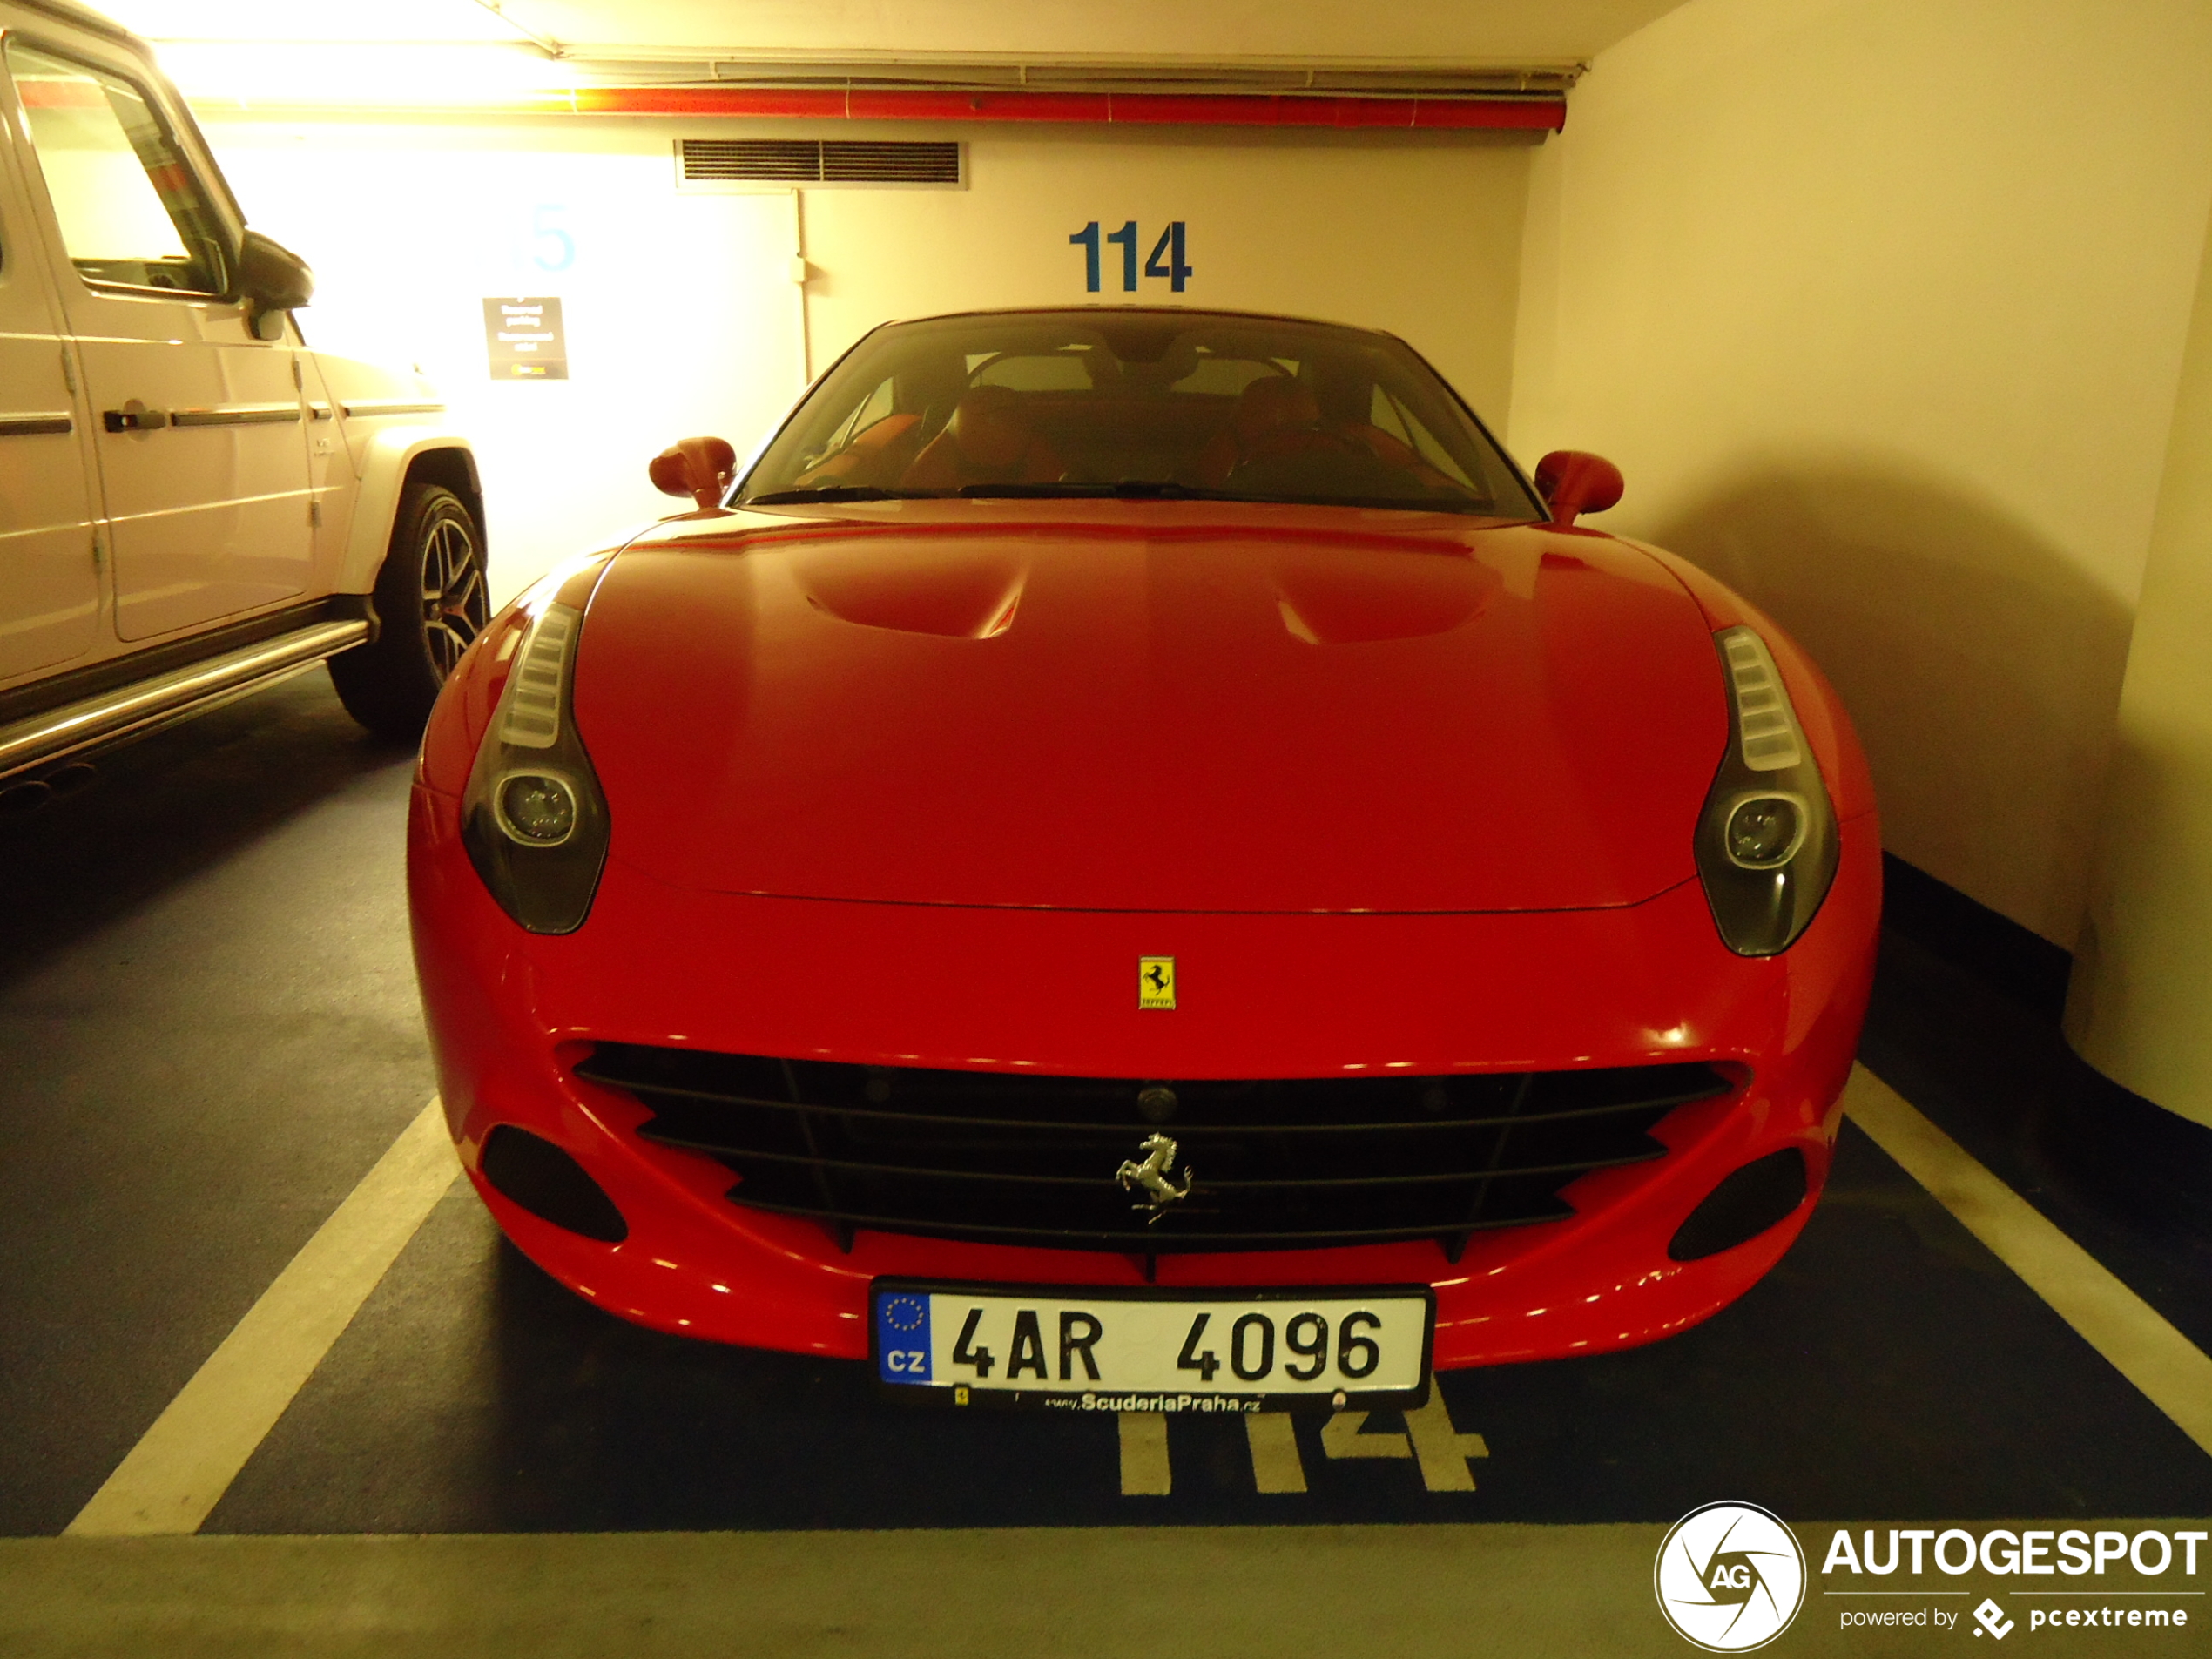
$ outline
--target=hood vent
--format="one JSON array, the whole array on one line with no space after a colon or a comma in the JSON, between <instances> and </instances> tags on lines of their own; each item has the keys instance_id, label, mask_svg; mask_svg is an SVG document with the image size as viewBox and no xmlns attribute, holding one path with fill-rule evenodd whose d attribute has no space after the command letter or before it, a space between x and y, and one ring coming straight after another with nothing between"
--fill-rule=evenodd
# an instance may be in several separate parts
<instances>
[{"instance_id":1,"label":"hood vent","mask_svg":"<svg viewBox=\"0 0 2212 1659\"><path fill-rule=\"evenodd\" d=\"M963 183L961 146L958 141L918 141L686 138L677 141L680 186L711 189L763 183L786 184L958 186Z\"/></svg>"}]
</instances>

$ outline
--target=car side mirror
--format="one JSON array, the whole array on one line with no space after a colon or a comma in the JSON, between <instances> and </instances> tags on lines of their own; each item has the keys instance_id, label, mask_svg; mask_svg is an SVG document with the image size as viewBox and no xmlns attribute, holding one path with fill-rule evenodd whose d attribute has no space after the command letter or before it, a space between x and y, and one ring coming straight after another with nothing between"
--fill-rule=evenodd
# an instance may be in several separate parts
<instances>
[{"instance_id":1,"label":"car side mirror","mask_svg":"<svg viewBox=\"0 0 2212 1659\"><path fill-rule=\"evenodd\" d=\"M736 452L728 442L714 435L684 438L656 456L649 465L649 476L658 491L674 496L690 496L699 510L710 510L718 506L732 479L736 462Z\"/></svg>"},{"instance_id":2,"label":"car side mirror","mask_svg":"<svg viewBox=\"0 0 2212 1659\"><path fill-rule=\"evenodd\" d=\"M312 271L304 260L267 236L248 228L244 233L239 253L238 288L249 310L249 318L255 337L270 341L281 337L283 314L309 303L314 287Z\"/></svg>"},{"instance_id":3,"label":"car side mirror","mask_svg":"<svg viewBox=\"0 0 2212 1659\"><path fill-rule=\"evenodd\" d=\"M1559 449L1547 454L1537 464L1534 481L1549 507L1552 524L1570 527L1580 514L1602 512L1617 504L1624 491L1624 479L1615 465L1594 453Z\"/></svg>"}]
</instances>

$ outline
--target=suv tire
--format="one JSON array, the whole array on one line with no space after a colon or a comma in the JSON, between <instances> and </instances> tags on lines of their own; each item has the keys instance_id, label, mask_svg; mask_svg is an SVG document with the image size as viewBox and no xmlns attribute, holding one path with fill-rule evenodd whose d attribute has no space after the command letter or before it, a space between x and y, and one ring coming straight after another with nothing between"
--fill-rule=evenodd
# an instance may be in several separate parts
<instances>
[{"instance_id":1,"label":"suv tire","mask_svg":"<svg viewBox=\"0 0 2212 1659\"><path fill-rule=\"evenodd\" d=\"M445 680L488 622L489 606L480 530L467 505L449 489L416 481L405 486L391 542L371 597L380 625L375 639L329 658L330 675L344 707L363 726L384 737L410 740L419 737Z\"/></svg>"}]
</instances>

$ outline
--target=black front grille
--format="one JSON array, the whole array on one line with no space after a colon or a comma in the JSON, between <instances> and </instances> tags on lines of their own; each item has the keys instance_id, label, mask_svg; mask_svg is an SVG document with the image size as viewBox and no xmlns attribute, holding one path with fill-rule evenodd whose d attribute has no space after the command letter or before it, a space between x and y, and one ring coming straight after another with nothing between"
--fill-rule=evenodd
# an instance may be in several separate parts
<instances>
[{"instance_id":1,"label":"black front grille","mask_svg":"<svg viewBox=\"0 0 2212 1659\"><path fill-rule=\"evenodd\" d=\"M1455 1261L1469 1231L1570 1216L1559 1190L1584 1172L1664 1156L1648 1131L1676 1106L1729 1092L1730 1082L1702 1063L1516 1074L1245 1081L1169 1081L1171 1107L1153 1095L1150 1115L1138 1103L1147 1081L851 1065L603 1042L577 1070L581 1078L631 1092L655 1114L636 1131L647 1140L712 1155L740 1177L730 1197L752 1208L821 1221L847 1248L856 1228L995 1243L1157 1253L1311 1247L1435 1238ZM1177 1143L1173 1180L1192 1176L1189 1197L1150 1212L1116 1178L1123 1160L1142 1161L1141 1142L1156 1130Z\"/></svg>"}]
</instances>

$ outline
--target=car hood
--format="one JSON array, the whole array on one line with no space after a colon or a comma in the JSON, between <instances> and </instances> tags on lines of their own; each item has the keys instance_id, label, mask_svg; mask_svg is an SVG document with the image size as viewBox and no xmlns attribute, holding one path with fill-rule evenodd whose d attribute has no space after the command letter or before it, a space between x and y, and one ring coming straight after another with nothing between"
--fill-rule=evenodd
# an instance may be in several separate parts
<instances>
[{"instance_id":1,"label":"car hood","mask_svg":"<svg viewBox=\"0 0 2212 1659\"><path fill-rule=\"evenodd\" d=\"M1692 832L1728 732L1721 670L1701 610L1656 561L1606 536L1401 512L1187 502L902 502L844 512L699 516L668 523L614 559L591 600L577 661L575 714L610 802L612 856L673 885L721 891L896 902L1170 911L1495 911L1631 905L1693 876Z\"/></svg>"}]
</instances>

